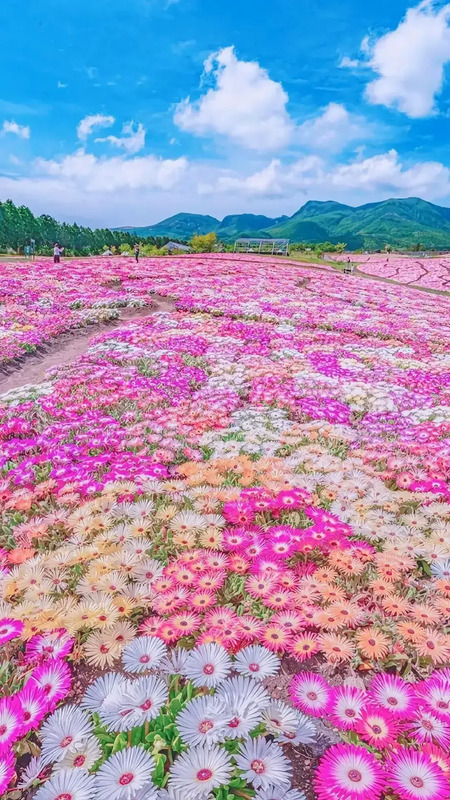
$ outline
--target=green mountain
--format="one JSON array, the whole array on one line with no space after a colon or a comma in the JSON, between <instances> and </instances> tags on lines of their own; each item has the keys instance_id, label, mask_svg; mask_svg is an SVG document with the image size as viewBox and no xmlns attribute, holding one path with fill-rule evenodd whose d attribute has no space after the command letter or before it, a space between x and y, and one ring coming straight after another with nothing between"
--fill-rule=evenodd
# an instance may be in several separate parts
<instances>
[{"instance_id":1,"label":"green mountain","mask_svg":"<svg viewBox=\"0 0 450 800\"><path fill-rule=\"evenodd\" d=\"M188 213L179 213L160 222L154 225L142 227L124 227L112 229L135 234L142 237L153 236L167 236L179 239L189 239L195 234L205 234L212 231L216 231L220 224L219 220L209 215L204 215Z\"/></svg>"},{"instance_id":2,"label":"green mountain","mask_svg":"<svg viewBox=\"0 0 450 800\"><path fill-rule=\"evenodd\" d=\"M387 244L408 247L420 242L424 247L450 248L450 209L438 206L418 198L405 199L391 199L377 203L366 204L355 208L334 202L308 202L285 223L269 229L270 235L289 238L293 241L316 242L346 242L348 248L380 249Z\"/></svg>"},{"instance_id":3,"label":"green mountain","mask_svg":"<svg viewBox=\"0 0 450 800\"><path fill-rule=\"evenodd\" d=\"M195 233L201 234L215 231L219 239L229 243L240 237L290 238L292 242L320 243L328 241L333 243L346 242L348 249L381 249L387 244L396 247L410 247L420 242L424 247L450 248L450 208L438 206L418 198L390 199L354 207L332 201L309 201L290 217L272 219L262 215L246 214L229 215L220 221L211 216L182 213L154 225L140 228L124 228L116 229L143 236L169 236L187 241Z\"/></svg>"}]
</instances>

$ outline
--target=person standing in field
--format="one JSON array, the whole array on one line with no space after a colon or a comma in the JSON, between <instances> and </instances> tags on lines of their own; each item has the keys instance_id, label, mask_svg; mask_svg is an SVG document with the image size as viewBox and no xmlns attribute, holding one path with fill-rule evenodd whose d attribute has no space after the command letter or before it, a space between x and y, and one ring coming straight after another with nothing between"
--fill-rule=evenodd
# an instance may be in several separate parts
<instances>
[{"instance_id":1,"label":"person standing in field","mask_svg":"<svg viewBox=\"0 0 450 800\"><path fill-rule=\"evenodd\" d=\"M138 243L136 243L134 247L134 251L136 263L140 262L139 261L140 247Z\"/></svg>"},{"instance_id":2,"label":"person standing in field","mask_svg":"<svg viewBox=\"0 0 450 800\"><path fill-rule=\"evenodd\" d=\"M60 256L61 254L64 250L64 248L60 248L59 243L55 243L53 257L54 263L60 263Z\"/></svg>"}]
</instances>

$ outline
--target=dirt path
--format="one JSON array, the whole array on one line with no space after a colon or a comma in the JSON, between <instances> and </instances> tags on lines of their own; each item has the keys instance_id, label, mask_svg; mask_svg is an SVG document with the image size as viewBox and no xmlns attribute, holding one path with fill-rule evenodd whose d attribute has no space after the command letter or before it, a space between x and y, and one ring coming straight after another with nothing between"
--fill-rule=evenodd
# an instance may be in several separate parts
<instances>
[{"instance_id":1,"label":"dirt path","mask_svg":"<svg viewBox=\"0 0 450 800\"><path fill-rule=\"evenodd\" d=\"M126 321L147 316L162 311L172 311L174 307L174 300L158 295L152 295L152 305L140 308L121 308L119 319L104 323L90 325L86 328L70 331L59 336L54 342L43 348L38 353L26 355L20 362L5 366L3 374L0 373L0 395L27 384L35 384L44 381L46 371L52 367L72 362L80 355L88 350L92 338L102 332L123 325Z\"/></svg>"}]
</instances>

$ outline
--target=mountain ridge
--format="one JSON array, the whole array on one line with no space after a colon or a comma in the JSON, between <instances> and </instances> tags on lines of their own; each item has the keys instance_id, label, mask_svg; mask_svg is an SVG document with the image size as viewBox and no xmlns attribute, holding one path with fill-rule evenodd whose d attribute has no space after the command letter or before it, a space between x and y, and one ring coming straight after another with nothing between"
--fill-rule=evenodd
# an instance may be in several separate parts
<instances>
[{"instance_id":1,"label":"mountain ridge","mask_svg":"<svg viewBox=\"0 0 450 800\"><path fill-rule=\"evenodd\" d=\"M290 238L292 242L320 243L328 241L332 243L346 242L348 249L379 249L387 245L405 247L420 243L425 247L445 248L450 246L450 208L436 205L419 197L394 198L354 207L334 201L308 201L290 217L285 215L275 218L252 214L229 214L221 221L212 216L182 212L153 225L140 227L126 227L112 228L141 236L170 236L180 239L190 239L193 234L203 234L214 231L222 241L231 242L241 237Z\"/></svg>"}]
</instances>

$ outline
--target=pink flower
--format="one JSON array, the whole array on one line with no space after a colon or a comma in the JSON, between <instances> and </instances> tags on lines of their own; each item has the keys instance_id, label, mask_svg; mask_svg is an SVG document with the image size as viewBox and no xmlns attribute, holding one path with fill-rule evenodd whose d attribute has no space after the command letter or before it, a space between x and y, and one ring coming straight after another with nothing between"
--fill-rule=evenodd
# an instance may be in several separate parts
<instances>
[{"instance_id":1,"label":"pink flower","mask_svg":"<svg viewBox=\"0 0 450 800\"><path fill-rule=\"evenodd\" d=\"M334 798L338 800L379 800L385 785L382 767L373 754L361 747L351 745L337 744L327 750L320 762L315 777L314 784L319 800L330 800Z\"/></svg>"}]
</instances>

